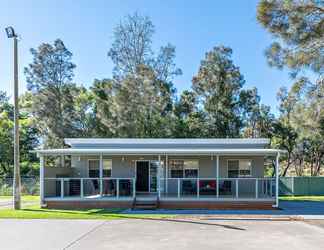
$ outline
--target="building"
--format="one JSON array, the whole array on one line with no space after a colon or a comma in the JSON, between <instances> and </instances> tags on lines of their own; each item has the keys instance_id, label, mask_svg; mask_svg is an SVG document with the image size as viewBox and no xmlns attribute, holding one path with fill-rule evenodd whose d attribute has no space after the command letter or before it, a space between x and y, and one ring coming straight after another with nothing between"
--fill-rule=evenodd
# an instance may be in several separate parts
<instances>
[{"instance_id":1,"label":"building","mask_svg":"<svg viewBox=\"0 0 324 250\"><path fill-rule=\"evenodd\" d=\"M269 139L97 139L93 138L83 139L65 139L65 143L71 147L60 149L40 149L36 151L40 159L40 189L42 206L57 208L108 208L112 207L125 208L137 207L184 208L203 208L207 209L226 208L270 208L278 206L278 175L280 150L267 148L269 144ZM265 177L265 158L273 158L276 163L276 173L275 178Z\"/></svg>"}]
</instances>

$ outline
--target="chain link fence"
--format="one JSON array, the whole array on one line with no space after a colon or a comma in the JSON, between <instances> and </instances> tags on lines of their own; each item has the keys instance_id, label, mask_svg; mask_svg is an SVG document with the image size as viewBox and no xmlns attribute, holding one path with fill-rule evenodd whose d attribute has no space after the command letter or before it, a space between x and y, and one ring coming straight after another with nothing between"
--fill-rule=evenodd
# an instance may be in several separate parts
<instances>
[{"instance_id":1,"label":"chain link fence","mask_svg":"<svg viewBox=\"0 0 324 250\"><path fill-rule=\"evenodd\" d=\"M39 195L39 178L37 177L22 177L21 180L21 190L23 195ZM12 195L13 191L13 178L0 178L0 196L3 196Z\"/></svg>"}]
</instances>

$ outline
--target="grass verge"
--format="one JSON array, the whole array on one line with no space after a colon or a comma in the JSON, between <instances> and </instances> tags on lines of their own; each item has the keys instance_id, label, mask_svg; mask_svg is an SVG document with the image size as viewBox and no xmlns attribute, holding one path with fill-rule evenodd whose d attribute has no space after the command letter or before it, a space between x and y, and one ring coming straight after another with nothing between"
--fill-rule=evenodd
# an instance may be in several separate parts
<instances>
[{"instance_id":1,"label":"grass verge","mask_svg":"<svg viewBox=\"0 0 324 250\"><path fill-rule=\"evenodd\" d=\"M38 196L34 195L25 195L21 196L22 201L25 202L34 202L34 201L36 202L40 200L39 196L37 195ZM2 200L6 200L10 201L12 200L12 196L0 196L0 201Z\"/></svg>"},{"instance_id":2,"label":"grass verge","mask_svg":"<svg viewBox=\"0 0 324 250\"><path fill-rule=\"evenodd\" d=\"M169 218L174 217L173 215L145 214L138 215L136 214L124 214L120 213L125 209L85 209L75 210L55 209L51 209L41 208L37 205L38 206L28 206L20 210L6 209L0 209L0 218L26 219L110 219L125 219L129 218L138 219L146 219L153 218L151 219L164 218Z\"/></svg>"},{"instance_id":3,"label":"grass verge","mask_svg":"<svg viewBox=\"0 0 324 250\"><path fill-rule=\"evenodd\" d=\"M324 196L282 196L281 195L280 200L285 201L311 201L324 202Z\"/></svg>"}]
</instances>

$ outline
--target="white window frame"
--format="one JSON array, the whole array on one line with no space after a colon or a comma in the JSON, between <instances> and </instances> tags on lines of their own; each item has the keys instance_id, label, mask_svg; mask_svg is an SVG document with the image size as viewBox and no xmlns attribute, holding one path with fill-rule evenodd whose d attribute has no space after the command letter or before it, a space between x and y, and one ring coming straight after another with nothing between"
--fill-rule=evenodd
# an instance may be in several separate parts
<instances>
[{"instance_id":1,"label":"white window frame","mask_svg":"<svg viewBox=\"0 0 324 250\"><path fill-rule=\"evenodd\" d=\"M198 163L197 169L192 167L186 168L183 164L183 170L182 168L183 176L181 179L196 179L200 178L200 172L199 159L168 159L168 169L167 178L172 179L177 179L179 178L171 177L172 166L170 162L171 161L197 161ZM197 176L196 178L192 177L185 177L185 170L197 170Z\"/></svg>"},{"instance_id":2,"label":"white window frame","mask_svg":"<svg viewBox=\"0 0 324 250\"><path fill-rule=\"evenodd\" d=\"M229 161L239 161L239 165L238 172L239 173L240 173L240 161L249 161L251 162L250 171L250 175L242 175L238 174L238 177L236 178L249 178L253 176L252 172L253 170L253 160L251 159L242 158L238 159L237 158L233 158L231 159L227 159L227 178L229 175ZM235 178L234 176L233 178Z\"/></svg>"},{"instance_id":3,"label":"white window frame","mask_svg":"<svg viewBox=\"0 0 324 250\"><path fill-rule=\"evenodd\" d=\"M87 161L87 166L88 170L87 168L88 177L89 177L90 163L90 161L98 161L99 163L99 169L98 167L99 173L99 177L97 178L100 178L100 158L88 158ZM102 177L105 178L112 178L113 174L113 162L111 158L103 158L103 163L106 159L107 160L111 161L111 176L109 177ZM103 164L104 166L104 163ZM104 168L103 169L104 171Z\"/></svg>"}]
</instances>

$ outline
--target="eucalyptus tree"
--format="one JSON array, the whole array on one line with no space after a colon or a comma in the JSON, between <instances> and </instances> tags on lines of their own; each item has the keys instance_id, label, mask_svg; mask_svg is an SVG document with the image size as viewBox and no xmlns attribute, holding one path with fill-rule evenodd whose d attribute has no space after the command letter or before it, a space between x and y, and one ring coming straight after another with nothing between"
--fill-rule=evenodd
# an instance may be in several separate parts
<instances>
[{"instance_id":1,"label":"eucalyptus tree","mask_svg":"<svg viewBox=\"0 0 324 250\"><path fill-rule=\"evenodd\" d=\"M28 90L32 92L33 98L32 112L37 121L37 126L44 141L46 146L63 146L63 137L72 137L78 135L78 131L75 122L77 115L74 105L75 99L73 93L75 86L72 82L76 65L72 61L72 53L67 49L62 40L56 39L53 45L48 43L43 43L36 49L30 49L33 60L25 69L26 80L28 84Z\"/></svg>"},{"instance_id":2,"label":"eucalyptus tree","mask_svg":"<svg viewBox=\"0 0 324 250\"><path fill-rule=\"evenodd\" d=\"M279 0L261 0L258 5L257 12L257 19L261 25L275 37L275 40L266 51L267 58L270 65L280 68L286 67L291 70L292 75L295 76L300 70L309 69L316 73L323 74L324 70L324 5L323 1L313 0L304 0L306 1L292 0L285 1Z\"/></svg>"},{"instance_id":3,"label":"eucalyptus tree","mask_svg":"<svg viewBox=\"0 0 324 250\"><path fill-rule=\"evenodd\" d=\"M239 137L242 126L242 120L240 114L241 108L240 101L240 93L245 82L244 78L239 69L232 61L232 49L228 47L219 46L206 53L205 57L201 62L197 75L193 77L192 84L193 91L194 91L206 114L208 125L208 135L212 137Z\"/></svg>"},{"instance_id":4,"label":"eucalyptus tree","mask_svg":"<svg viewBox=\"0 0 324 250\"><path fill-rule=\"evenodd\" d=\"M110 103L109 109L106 104L101 105L97 105L97 114L106 119L100 124L106 126L108 130L113 136L127 137L153 137L170 136L170 121L172 114L172 107L175 90L173 86L173 78L177 75L181 74L181 70L177 68L174 62L175 56L175 47L170 44L163 46L155 53L152 47L152 39L155 31L155 27L149 17L136 14L126 16L114 29L112 45L108 53L108 57L113 61L114 65L113 79L107 84L95 87L97 94L104 93L108 93L111 95L101 95L104 99L104 103ZM110 111L105 115L102 109L106 110ZM100 95L96 95L96 100L100 100Z\"/></svg>"}]
</instances>

